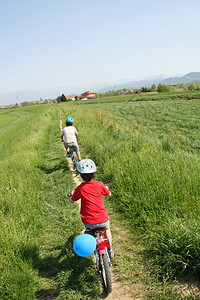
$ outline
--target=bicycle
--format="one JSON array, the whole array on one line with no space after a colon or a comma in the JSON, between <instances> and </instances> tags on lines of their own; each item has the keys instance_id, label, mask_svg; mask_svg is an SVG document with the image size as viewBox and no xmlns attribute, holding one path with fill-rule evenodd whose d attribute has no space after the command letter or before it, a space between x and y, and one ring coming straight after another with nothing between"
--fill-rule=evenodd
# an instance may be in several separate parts
<instances>
[{"instance_id":1,"label":"bicycle","mask_svg":"<svg viewBox=\"0 0 200 300\"><path fill-rule=\"evenodd\" d=\"M67 152L66 157L71 157L72 162L73 166L73 168L76 172L77 174L77 168L79 161L74 147L72 146L73 147L69 147L69 152ZM60 142L64 142L63 140Z\"/></svg>"},{"instance_id":2,"label":"bicycle","mask_svg":"<svg viewBox=\"0 0 200 300\"><path fill-rule=\"evenodd\" d=\"M70 148L70 151L67 155L67 157L71 157L72 162L74 170L77 171L77 167L79 162L77 155L74 149L72 148Z\"/></svg>"},{"instance_id":3,"label":"bicycle","mask_svg":"<svg viewBox=\"0 0 200 300\"><path fill-rule=\"evenodd\" d=\"M98 275L100 275L103 287L104 290L106 294L109 294L112 290L112 284L110 268L112 266L111 261L108 250L109 246L109 242L106 236L106 229L104 228L96 228L94 229L86 229L85 234L90 234L94 236L96 240L97 244L94 254L95 258L97 271Z\"/></svg>"},{"instance_id":4,"label":"bicycle","mask_svg":"<svg viewBox=\"0 0 200 300\"><path fill-rule=\"evenodd\" d=\"M76 172L77 174L77 168L79 161L75 150L73 146L71 147L69 147L69 151L66 155L67 157L71 157L72 162L73 166L73 168Z\"/></svg>"}]
</instances>

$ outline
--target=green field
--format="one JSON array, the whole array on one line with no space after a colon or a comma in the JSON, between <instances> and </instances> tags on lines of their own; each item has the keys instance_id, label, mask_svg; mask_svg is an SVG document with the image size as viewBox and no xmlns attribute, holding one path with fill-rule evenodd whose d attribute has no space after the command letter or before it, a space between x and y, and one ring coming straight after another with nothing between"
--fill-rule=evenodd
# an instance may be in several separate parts
<instances>
[{"instance_id":1,"label":"green field","mask_svg":"<svg viewBox=\"0 0 200 300\"><path fill-rule=\"evenodd\" d=\"M159 97L154 101L127 101L122 96L118 102L105 103L100 99L97 104L90 104L85 105L66 103L10 109L0 111L0 155L1 159L0 222L1 233L0 238L0 291L1 299L101 299L100 283L96 275L92 258L81 259L74 254L72 247L73 240L82 229L78 207L69 205L65 195L75 187L65 158L60 136L59 120L61 110L63 123L67 115L73 116L80 136L79 142L82 158L88 157L94 160L98 166L97 179L109 184L113 196L105 203L113 219L120 223L115 226L129 231L131 238L127 246L131 249L136 241L143 246L142 256L149 272L154 272L155 282L147 282L146 299L185 299L180 293L163 285L158 289L157 280L161 280L158 285L167 280L186 275L190 277L200 273L200 194L199 190L200 174L200 107L198 99L166 99ZM135 280L135 271L129 262L123 266L127 254L122 252L115 258L114 267L118 277L130 284ZM117 248L117 238L118 232L114 231L113 237ZM188 299L196 299L192 296Z\"/></svg>"}]
</instances>

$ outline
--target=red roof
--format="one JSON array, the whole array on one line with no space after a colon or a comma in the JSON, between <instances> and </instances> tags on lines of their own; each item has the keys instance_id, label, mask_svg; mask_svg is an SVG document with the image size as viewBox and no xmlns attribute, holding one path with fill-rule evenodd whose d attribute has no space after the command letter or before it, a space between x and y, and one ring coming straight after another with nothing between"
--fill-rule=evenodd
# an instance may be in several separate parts
<instances>
[{"instance_id":1,"label":"red roof","mask_svg":"<svg viewBox=\"0 0 200 300\"><path fill-rule=\"evenodd\" d=\"M85 91L87 92L82 93L81 96L84 97L96 97L96 94L93 92Z\"/></svg>"}]
</instances>

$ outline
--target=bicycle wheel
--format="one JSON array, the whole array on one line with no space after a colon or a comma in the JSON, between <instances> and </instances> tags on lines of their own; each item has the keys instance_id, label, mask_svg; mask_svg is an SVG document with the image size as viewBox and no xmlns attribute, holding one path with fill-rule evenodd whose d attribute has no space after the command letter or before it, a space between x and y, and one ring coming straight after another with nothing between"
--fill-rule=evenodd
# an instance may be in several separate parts
<instances>
[{"instance_id":1,"label":"bicycle wheel","mask_svg":"<svg viewBox=\"0 0 200 300\"><path fill-rule=\"evenodd\" d=\"M100 275L101 274L100 269L101 271L100 262L100 256L97 250L95 250L94 253L95 260L96 266L96 270L98 275Z\"/></svg>"},{"instance_id":2,"label":"bicycle wheel","mask_svg":"<svg viewBox=\"0 0 200 300\"><path fill-rule=\"evenodd\" d=\"M77 168L77 164L76 160L75 153L73 152L71 157L73 165L73 169L76 170Z\"/></svg>"},{"instance_id":3,"label":"bicycle wheel","mask_svg":"<svg viewBox=\"0 0 200 300\"><path fill-rule=\"evenodd\" d=\"M75 164L74 162L75 166L76 171L77 170L78 164L79 163L78 158L75 152L74 154L74 158Z\"/></svg>"},{"instance_id":4,"label":"bicycle wheel","mask_svg":"<svg viewBox=\"0 0 200 300\"><path fill-rule=\"evenodd\" d=\"M78 163L79 163L77 156L75 152L74 151L72 157L73 167L76 172L77 172Z\"/></svg>"},{"instance_id":5,"label":"bicycle wheel","mask_svg":"<svg viewBox=\"0 0 200 300\"><path fill-rule=\"evenodd\" d=\"M74 156L73 154L72 154L71 158L73 166L74 171L75 169Z\"/></svg>"},{"instance_id":6,"label":"bicycle wheel","mask_svg":"<svg viewBox=\"0 0 200 300\"><path fill-rule=\"evenodd\" d=\"M100 254L99 256L101 268L100 273L101 271L101 277L104 290L108 295L112 290L112 285L110 269L109 260L108 262L107 254Z\"/></svg>"}]
</instances>

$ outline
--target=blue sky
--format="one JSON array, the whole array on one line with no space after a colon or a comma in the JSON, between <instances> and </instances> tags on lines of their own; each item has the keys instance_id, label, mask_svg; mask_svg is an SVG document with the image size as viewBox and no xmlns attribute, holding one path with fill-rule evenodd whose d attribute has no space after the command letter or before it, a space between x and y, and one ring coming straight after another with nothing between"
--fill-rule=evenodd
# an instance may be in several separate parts
<instances>
[{"instance_id":1,"label":"blue sky","mask_svg":"<svg viewBox=\"0 0 200 300\"><path fill-rule=\"evenodd\" d=\"M100 0L0 0L0 94L22 90L45 90L61 86L81 86L86 88L93 84L106 83L116 83L122 80L135 80L163 74L167 76L176 75L183 75L187 73L200 71L200 20L199 16L200 6L200 0Z\"/></svg>"}]
</instances>

